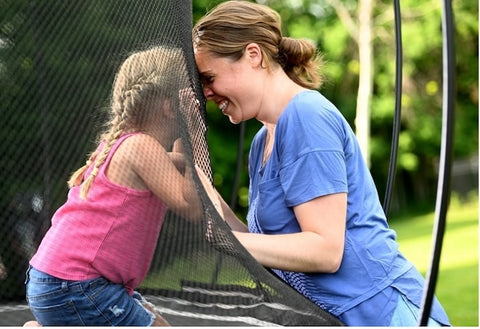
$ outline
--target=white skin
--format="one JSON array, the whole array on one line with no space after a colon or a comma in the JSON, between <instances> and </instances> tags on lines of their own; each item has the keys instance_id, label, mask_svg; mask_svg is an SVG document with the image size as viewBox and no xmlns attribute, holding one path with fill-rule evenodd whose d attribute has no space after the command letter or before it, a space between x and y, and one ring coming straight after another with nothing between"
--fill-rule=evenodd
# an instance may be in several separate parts
<instances>
[{"instance_id":1,"label":"white skin","mask_svg":"<svg viewBox=\"0 0 480 329\"><path fill-rule=\"evenodd\" d=\"M234 62L229 59L216 56L201 48L195 49L195 59L202 78L204 93L207 99L215 102L226 116L235 124L254 118L263 123L267 129L267 140L264 152L267 161L273 146L275 124L286 106L294 96L305 89L291 80L278 65L268 70L263 66L261 49L257 43L251 43L246 46L244 54L239 60ZM224 208L225 218L234 231L235 236L261 265L271 268L299 272L314 272L333 273L337 271L341 263L344 249L347 200L346 192L319 197L294 207L294 213L301 229L300 233L284 234L263 234L249 233L245 225L233 223L240 220L233 214Z\"/></svg>"}]
</instances>

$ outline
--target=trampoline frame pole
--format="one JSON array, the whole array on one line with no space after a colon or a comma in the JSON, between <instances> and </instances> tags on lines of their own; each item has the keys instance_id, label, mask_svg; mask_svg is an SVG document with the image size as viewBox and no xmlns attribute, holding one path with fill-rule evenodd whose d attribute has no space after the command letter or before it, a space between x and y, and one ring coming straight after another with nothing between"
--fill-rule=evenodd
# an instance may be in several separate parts
<instances>
[{"instance_id":1,"label":"trampoline frame pole","mask_svg":"<svg viewBox=\"0 0 480 329\"><path fill-rule=\"evenodd\" d=\"M443 93L442 116L442 132L438 181L434 228L434 236L430 267L427 273L427 276L420 313L421 315L419 323L420 326L427 326L430 315L437 279L441 252L446 223L446 217L450 196L450 184L453 148L454 126L455 94L455 61L453 12L450 0L443 0L442 25L443 51Z\"/></svg>"}]
</instances>

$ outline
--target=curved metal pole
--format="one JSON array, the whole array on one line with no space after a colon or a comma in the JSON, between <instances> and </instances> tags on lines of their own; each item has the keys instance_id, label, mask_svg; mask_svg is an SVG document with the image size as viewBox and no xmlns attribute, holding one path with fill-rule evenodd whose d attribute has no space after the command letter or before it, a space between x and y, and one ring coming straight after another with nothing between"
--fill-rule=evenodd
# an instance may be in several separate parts
<instances>
[{"instance_id":1,"label":"curved metal pole","mask_svg":"<svg viewBox=\"0 0 480 329\"><path fill-rule=\"evenodd\" d=\"M395 84L395 105L392 137L391 154L390 152L389 168L383 206L383 209L387 217L390 209L391 197L396 169L400 128L401 110L402 84L402 74L403 52L402 47L401 24L401 13L399 0L394 0L394 12L395 30L396 52L396 71L395 75L396 79Z\"/></svg>"},{"instance_id":2,"label":"curved metal pole","mask_svg":"<svg viewBox=\"0 0 480 329\"><path fill-rule=\"evenodd\" d=\"M235 210L237 194L238 194L238 187L241 169L241 165L243 156L243 147L245 131L245 121L242 121L240 125L240 130L238 143L237 154L236 168L234 182L233 187L230 204L230 208L234 211Z\"/></svg>"},{"instance_id":3,"label":"curved metal pole","mask_svg":"<svg viewBox=\"0 0 480 329\"><path fill-rule=\"evenodd\" d=\"M450 181L452 161L454 129L455 75L454 25L452 5L450 0L443 0L442 26L443 48L443 88L442 135L436 205L435 213L434 234L433 249L430 268L427 274L427 278L421 308L420 326L427 326L433 300L438 273L439 264L446 221L446 216L450 195Z\"/></svg>"}]
</instances>

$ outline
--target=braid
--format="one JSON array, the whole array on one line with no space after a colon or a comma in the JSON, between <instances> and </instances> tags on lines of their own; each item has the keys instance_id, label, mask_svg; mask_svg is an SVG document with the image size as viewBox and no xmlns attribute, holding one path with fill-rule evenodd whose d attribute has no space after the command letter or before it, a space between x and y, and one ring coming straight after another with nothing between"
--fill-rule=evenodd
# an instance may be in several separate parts
<instances>
[{"instance_id":1,"label":"braid","mask_svg":"<svg viewBox=\"0 0 480 329\"><path fill-rule=\"evenodd\" d=\"M85 180L83 184L80 192L80 196L82 199L86 199L87 194L92 184L98 173L100 167L105 161L113 146L123 133L125 125L125 121L122 117L120 120L115 120L116 118L112 121L112 126L110 132L103 136L105 145L100 153L95 158L94 166L90 174Z\"/></svg>"},{"instance_id":2,"label":"braid","mask_svg":"<svg viewBox=\"0 0 480 329\"><path fill-rule=\"evenodd\" d=\"M69 188L80 185L82 181L86 171L93 161L97 155L99 151L94 151L90 156L85 165L75 171L71 176L67 183Z\"/></svg>"},{"instance_id":3,"label":"braid","mask_svg":"<svg viewBox=\"0 0 480 329\"><path fill-rule=\"evenodd\" d=\"M125 88L118 88L117 93L114 93L111 106L113 111L113 117L110 123L110 130L102 136L102 140L105 144L101 152L96 156L94 166L91 172L84 182L82 186L80 194L81 198L85 199L90 188L96 177L101 166L107 158L113 146L116 142L127 129L128 126L134 126L138 124L138 117L141 115L137 112L141 110L140 102L143 101L141 93L148 81L150 77L142 75L131 81L125 77L125 85L119 85ZM150 76L155 76L154 72Z\"/></svg>"},{"instance_id":4,"label":"braid","mask_svg":"<svg viewBox=\"0 0 480 329\"><path fill-rule=\"evenodd\" d=\"M158 109L157 103L152 101L168 96L160 93L172 92L172 90L178 90L179 78L170 72L171 67L165 64L169 62L168 58L178 57L182 54L170 48L152 48L152 49L131 55L122 65L114 80L111 98L111 118L107 125L107 131L100 136L100 140L104 145L101 151L96 150L89 158L85 165L73 173L68 183L70 187L81 185L80 197L86 200L87 194L97 175L101 166L106 160L113 146L124 133L132 131L142 132ZM93 162L93 169L86 178L85 173Z\"/></svg>"}]
</instances>

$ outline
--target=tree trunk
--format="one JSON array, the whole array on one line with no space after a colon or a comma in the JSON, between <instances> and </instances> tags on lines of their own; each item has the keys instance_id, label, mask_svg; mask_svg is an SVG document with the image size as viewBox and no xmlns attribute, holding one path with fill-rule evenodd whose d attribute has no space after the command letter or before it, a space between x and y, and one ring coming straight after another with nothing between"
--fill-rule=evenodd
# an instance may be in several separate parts
<instances>
[{"instance_id":1,"label":"tree trunk","mask_svg":"<svg viewBox=\"0 0 480 329\"><path fill-rule=\"evenodd\" d=\"M363 156L369 167L370 165L370 152L369 148L370 130L370 107L372 94L373 78L373 62L372 23L372 9L374 5L374 0L359 0L358 5L358 37L359 59L359 85L357 97L357 103L355 123L357 136Z\"/></svg>"}]
</instances>

